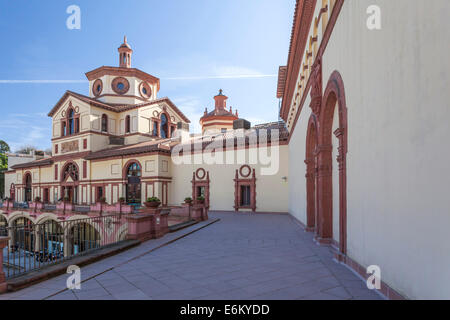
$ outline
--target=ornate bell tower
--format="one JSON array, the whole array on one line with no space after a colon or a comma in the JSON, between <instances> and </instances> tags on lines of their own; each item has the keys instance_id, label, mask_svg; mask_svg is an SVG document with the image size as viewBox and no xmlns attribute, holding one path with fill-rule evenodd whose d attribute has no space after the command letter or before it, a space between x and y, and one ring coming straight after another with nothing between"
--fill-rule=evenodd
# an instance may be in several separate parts
<instances>
[{"instance_id":1,"label":"ornate bell tower","mask_svg":"<svg viewBox=\"0 0 450 320\"><path fill-rule=\"evenodd\" d=\"M124 43L118 48L119 54L119 66L122 68L131 68L131 56L133 52L133 51L127 42L127 39L125 35L124 38Z\"/></svg>"}]
</instances>

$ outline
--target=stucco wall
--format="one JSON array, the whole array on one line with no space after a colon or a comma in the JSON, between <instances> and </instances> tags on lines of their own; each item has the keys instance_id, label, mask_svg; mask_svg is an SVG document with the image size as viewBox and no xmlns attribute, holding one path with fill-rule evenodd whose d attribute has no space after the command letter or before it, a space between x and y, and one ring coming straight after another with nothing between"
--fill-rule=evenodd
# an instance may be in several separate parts
<instances>
[{"instance_id":1,"label":"stucco wall","mask_svg":"<svg viewBox=\"0 0 450 320\"><path fill-rule=\"evenodd\" d=\"M381 267L383 281L410 298L450 298L450 243L448 234L450 199L447 194L450 175L448 168L450 150L446 147L449 134L448 120L450 116L449 104L450 70L449 50L450 2L446 0L423 1L419 0L360 0L345 2L323 58L324 88L331 73L335 70L339 71L344 81L348 112L348 156L347 160L348 234L348 255L364 266L376 264ZM374 4L380 5L382 12L382 30L370 31L366 28L367 7ZM304 181L304 170L294 174L296 178ZM300 142L291 141L303 149ZM295 184L291 174L291 188ZM301 126L297 131L306 131Z\"/></svg>"},{"instance_id":2,"label":"stucco wall","mask_svg":"<svg viewBox=\"0 0 450 320\"><path fill-rule=\"evenodd\" d=\"M171 186L170 203L175 204L180 204L185 199L183 198L192 196L192 182L193 173L199 168L203 168L210 173L210 206L211 210L215 210L234 211L235 197L235 185L234 180L236 170L240 168L243 164L210 164L185 164L179 165L172 163L172 174L173 180ZM252 169L256 169L256 201L257 211L262 212L288 212L289 190L289 177L286 182L282 177L288 177L289 168L288 161L288 147L285 145L280 145L279 169L274 175L261 175L261 167L267 167L260 164L249 164ZM224 160L232 151L226 151ZM222 158L222 153L217 152L217 156ZM246 153L246 159L248 159L248 153Z\"/></svg>"}]
</instances>

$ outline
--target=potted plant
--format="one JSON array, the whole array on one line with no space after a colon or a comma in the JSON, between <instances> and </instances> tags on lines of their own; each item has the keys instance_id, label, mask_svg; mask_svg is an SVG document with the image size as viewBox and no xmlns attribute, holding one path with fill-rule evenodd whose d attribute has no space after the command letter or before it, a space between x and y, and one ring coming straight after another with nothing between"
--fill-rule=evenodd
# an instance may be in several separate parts
<instances>
[{"instance_id":1,"label":"potted plant","mask_svg":"<svg viewBox=\"0 0 450 320\"><path fill-rule=\"evenodd\" d=\"M200 196L198 197L197 198L197 203L202 204L206 201L205 200L204 196Z\"/></svg>"},{"instance_id":2,"label":"potted plant","mask_svg":"<svg viewBox=\"0 0 450 320\"><path fill-rule=\"evenodd\" d=\"M34 202L39 203L41 202L41 199L38 195L36 198L35 196Z\"/></svg>"},{"instance_id":3,"label":"potted plant","mask_svg":"<svg viewBox=\"0 0 450 320\"><path fill-rule=\"evenodd\" d=\"M191 204L192 202L193 201L191 197L186 197L184 200L186 204Z\"/></svg>"},{"instance_id":4,"label":"potted plant","mask_svg":"<svg viewBox=\"0 0 450 320\"><path fill-rule=\"evenodd\" d=\"M120 201L118 202L122 204L126 202L124 201L127 200L123 197L121 197L117 200Z\"/></svg>"},{"instance_id":5,"label":"potted plant","mask_svg":"<svg viewBox=\"0 0 450 320\"><path fill-rule=\"evenodd\" d=\"M106 203L106 198L104 197L100 197L99 202L103 204Z\"/></svg>"},{"instance_id":6,"label":"potted plant","mask_svg":"<svg viewBox=\"0 0 450 320\"><path fill-rule=\"evenodd\" d=\"M149 197L151 198L147 198L146 202L144 202L145 206L149 208L158 208L161 203L160 199L156 197Z\"/></svg>"}]
</instances>

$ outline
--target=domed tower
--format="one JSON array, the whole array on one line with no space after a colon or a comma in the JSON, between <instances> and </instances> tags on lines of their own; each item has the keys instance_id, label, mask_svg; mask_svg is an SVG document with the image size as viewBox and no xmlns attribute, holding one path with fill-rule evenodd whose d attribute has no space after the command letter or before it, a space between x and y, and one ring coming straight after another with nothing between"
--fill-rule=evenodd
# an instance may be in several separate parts
<instances>
[{"instance_id":1,"label":"domed tower","mask_svg":"<svg viewBox=\"0 0 450 320\"><path fill-rule=\"evenodd\" d=\"M119 54L119 66L122 68L131 68L131 56L133 52L133 51L130 46L127 42L127 38L128 37L124 36L124 43L118 48Z\"/></svg>"},{"instance_id":2,"label":"domed tower","mask_svg":"<svg viewBox=\"0 0 450 320\"><path fill-rule=\"evenodd\" d=\"M214 97L215 103L215 110L209 113L207 109L205 109L204 116L200 120L200 124L202 127L202 133L209 132L225 132L233 129L233 122L239 119L237 109L234 114L231 107L227 110L226 102L228 97L223 94L223 90L219 89L219 94Z\"/></svg>"},{"instance_id":3,"label":"domed tower","mask_svg":"<svg viewBox=\"0 0 450 320\"><path fill-rule=\"evenodd\" d=\"M127 41L126 35L123 42L118 49L119 55L119 67L105 66L100 67L85 74L88 79L90 84L90 97L105 103L121 104L128 105L144 103L157 99L157 94L160 88L160 79L133 67L131 62L133 51Z\"/></svg>"}]
</instances>

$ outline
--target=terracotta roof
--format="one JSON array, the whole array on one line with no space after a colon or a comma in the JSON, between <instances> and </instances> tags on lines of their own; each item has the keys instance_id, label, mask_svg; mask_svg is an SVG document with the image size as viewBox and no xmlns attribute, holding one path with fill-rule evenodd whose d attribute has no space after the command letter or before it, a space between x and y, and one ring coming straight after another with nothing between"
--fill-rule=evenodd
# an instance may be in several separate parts
<instances>
[{"instance_id":1,"label":"terracotta roof","mask_svg":"<svg viewBox=\"0 0 450 320\"><path fill-rule=\"evenodd\" d=\"M303 55L306 45L308 35L313 19L316 0L297 0L295 8L288 58L286 74L286 82L284 88L282 105L280 111L280 115L285 121L287 118L287 114L289 107L290 100L292 99L296 80L299 74Z\"/></svg>"},{"instance_id":2,"label":"terracotta roof","mask_svg":"<svg viewBox=\"0 0 450 320\"><path fill-rule=\"evenodd\" d=\"M139 79L147 81L151 83L157 83L157 89L159 92L160 86L160 79L140 70L136 68L127 68L107 66L103 66L86 73L85 74L88 80L91 81L101 77L105 75L116 76L122 76L135 77Z\"/></svg>"},{"instance_id":3,"label":"terracotta roof","mask_svg":"<svg viewBox=\"0 0 450 320\"><path fill-rule=\"evenodd\" d=\"M233 117L237 119L239 118L234 114L231 112L224 109L220 109L222 110L215 110L211 112L208 113L201 118L200 121L203 119L216 116L219 116L224 117L222 116L229 117Z\"/></svg>"},{"instance_id":4,"label":"terracotta roof","mask_svg":"<svg viewBox=\"0 0 450 320\"><path fill-rule=\"evenodd\" d=\"M272 122L254 126L249 130L244 130L245 144L247 146L254 142L250 140L250 137L255 134L258 138L262 134L262 130L268 130L263 133L267 133L267 141L269 144L272 140L272 130L278 130L278 142L287 141L289 137L289 133L285 126L284 122ZM208 135L199 136L195 136L189 141L182 144L197 144L202 143L202 149L204 149L213 141L211 140L223 139L224 143L224 148L227 148L229 143L226 142L233 139L234 141L233 145L237 147L236 130L229 130L224 133L216 133Z\"/></svg>"},{"instance_id":5,"label":"terracotta roof","mask_svg":"<svg viewBox=\"0 0 450 320\"><path fill-rule=\"evenodd\" d=\"M190 123L190 121L175 105L170 99L166 97L139 104L124 104L106 103L84 95L70 91L68 90L52 109L47 116L52 117L68 97L71 96L76 98L93 106L114 112L122 112L133 109L151 105L163 102L166 102L185 122Z\"/></svg>"},{"instance_id":6,"label":"terracotta roof","mask_svg":"<svg viewBox=\"0 0 450 320\"><path fill-rule=\"evenodd\" d=\"M15 169L13 170L19 169L42 166L54 164L52 158L45 158L43 159L37 160L29 162L18 164L11 167L11 169Z\"/></svg>"},{"instance_id":7,"label":"terracotta roof","mask_svg":"<svg viewBox=\"0 0 450 320\"><path fill-rule=\"evenodd\" d=\"M124 156L144 153L153 152L157 152L170 153L170 147L171 139L158 140L149 141L131 145L122 146L114 148L106 149L90 153L90 154L84 157L84 159L89 160L101 159L118 156Z\"/></svg>"}]
</instances>

